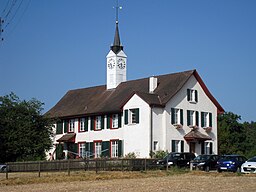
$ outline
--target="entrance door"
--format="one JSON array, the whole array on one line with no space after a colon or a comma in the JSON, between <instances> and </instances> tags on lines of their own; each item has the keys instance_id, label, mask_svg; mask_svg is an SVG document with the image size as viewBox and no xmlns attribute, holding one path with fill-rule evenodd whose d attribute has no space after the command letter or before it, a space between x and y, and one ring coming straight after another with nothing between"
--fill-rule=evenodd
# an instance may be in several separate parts
<instances>
[{"instance_id":1,"label":"entrance door","mask_svg":"<svg viewBox=\"0 0 256 192\"><path fill-rule=\"evenodd\" d=\"M195 142L190 142L189 146L190 148L189 149L190 153L195 153Z\"/></svg>"}]
</instances>

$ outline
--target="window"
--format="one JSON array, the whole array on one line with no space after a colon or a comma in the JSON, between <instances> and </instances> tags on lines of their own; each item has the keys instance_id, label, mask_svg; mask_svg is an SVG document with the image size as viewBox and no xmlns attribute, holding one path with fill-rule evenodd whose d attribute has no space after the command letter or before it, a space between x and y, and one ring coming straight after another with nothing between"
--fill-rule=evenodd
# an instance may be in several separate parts
<instances>
[{"instance_id":1,"label":"window","mask_svg":"<svg viewBox=\"0 0 256 192\"><path fill-rule=\"evenodd\" d=\"M187 89L187 100L192 103L197 103L198 101L198 94L197 90L191 89Z\"/></svg>"},{"instance_id":2,"label":"window","mask_svg":"<svg viewBox=\"0 0 256 192\"><path fill-rule=\"evenodd\" d=\"M187 111L187 124L190 128L191 127L199 126L199 115L198 111L188 110Z\"/></svg>"},{"instance_id":3,"label":"window","mask_svg":"<svg viewBox=\"0 0 256 192\"><path fill-rule=\"evenodd\" d=\"M201 112L201 127L205 128L210 127L212 127L212 113L205 112Z\"/></svg>"},{"instance_id":4,"label":"window","mask_svg":"<svg viewBox=\"0 0 256 192\"><path fill-rule=\"evenodd\" d=\"M61 121L62 122L57 122L56 134L62 134L63 132L63 122Z\"/></svg>"},{"instance_id":5,"label":"window","mask_svg":"<svg viewBox=\"0 0 256 192\"><path fill-rule=\"evenodd\" d=\"M85 131L85 118L81 118L80 121L80 130L81 132Z\"/></svg>"},{"instance_id":6,"label":"window","mask_svg":"<svg viewBox=\"0 0 256 192\"><path fill-rule=\"evenodd\" d=\"M158 142L159 141L154 141L153 146L153 150L156 151L159 149Z\"/></svg>"},{"instance_id":7,"label":"window","mask_svg":"<svg viewBox=\"0 0 256 192\"><path fill-rule=\"evenodd\" d=\"M112 141L111 142L111 157L118 157L118 140L114 140Z\"/></svg>"},{"instance_id":8,"label":"window","mask_svg":"<svg viewBox=\"0 0 256 192\"><path fill-rule=\"evenodd\" d=\"M74 132L75 126L75 121L76 120L73 119L69 120L69 127L68 132Z\"/></svg>"},{"instance_id":9,"label":"window","mask_svg":"<svg viewBox=\"0 0 256 192\"><path fill-rule=\"evenodd\" d=\"M205 142L204 145L204 154L210 155L208 154L213 154L213 143L211 142Z\"/></svg>"},{"instance_id":10,"label":"window","mask_svg":"<svg viewBox=\"0 0 256 192\"><path fill-rule=\"evenodd\" d=\"M101 116L96 116L96 125L95 129L98 130L102 129L101 128L101 122L102 124L101 120Z\"/></svg>"},{"instance_id":11,"label":"window","mask_svg":"<svg viewBox=\"0 0 256 192\"><path fill-rule=\"evenodd\" d=\"M112 128L118 128L118 114L114 114L113 116L112 114Z\"/></svg>"},{"instance_id":12,"label":"window","mask_svg":"<svg viewBox=\"0 0 256 192\"><path fill-rule=\"evenodd\" d=\"M138 124L139 122L139 108L135 108L137 109L133 109L125 110L125 124Z\"/></svg>"},{"instance_id":13,"label":"window","mask_svg":"<svg viewBox=\"0 0 256 192\"><path fill-rule=\"evenodd\" d=\"M93 144L95 144L95 158L97 158L101 157L102 146L102 142L101 141L97 141Z\"/></svg>"},{"instance_id":14,"label":"window","mask_svg":"<svg viewBox=\"0 0 256 192\"><path fill-rule=\"evenodd\" d=\"M171 109L171 124L176 125L183 125L183 111L182 109L172 108Z\"/></svg>"},{"instance_id":15,"label":"window","mask_svg":"<svg viewBox=\"0 0 256 192\"><path fill-rule=\"evenodd\" d=\"M79 157L85 158L84 157L86 156L86 144L84 143L79 143Z\"/></svg>"},{"instance_id":16,"label":"window","mask_svg":"<svg viewBox=\"0 0 256 192\"><path fill-rule=\"evenodd\" d=\"M184 141L182 140L171 140L171 146L172 152L184 152Z\"/></svg>"}]
</instances>

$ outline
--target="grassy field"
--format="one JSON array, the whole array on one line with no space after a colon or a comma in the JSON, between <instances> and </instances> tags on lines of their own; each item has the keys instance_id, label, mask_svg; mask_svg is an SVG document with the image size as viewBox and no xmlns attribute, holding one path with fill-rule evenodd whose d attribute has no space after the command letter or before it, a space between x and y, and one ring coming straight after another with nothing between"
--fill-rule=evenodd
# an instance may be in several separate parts
<instances>
[{"instance_id":1,"label":"grassy field","mask_svg":"<svg viewBox=\"0 0 256 192\"><path fill-rule=\"evenodd\" d=\"M224 173L210 172L208 173L196 171L189 172L189 171L172 170L167 172L165 171L131 172L100 172L97 174L94 172L72 172L69 177L66 172L50 173L41 173L41 177L39 178L37 173L11 173L8 180L5 179L5 173L0 173L0 191L17 192L15 191L24 192L30 192L35 191L39 192L50 191L63 191L81 192L84 191L183 191L205 191L209 192L228 191L256 191L256 175L245 175L230 173Z\"/></svg>"}]
</instances>

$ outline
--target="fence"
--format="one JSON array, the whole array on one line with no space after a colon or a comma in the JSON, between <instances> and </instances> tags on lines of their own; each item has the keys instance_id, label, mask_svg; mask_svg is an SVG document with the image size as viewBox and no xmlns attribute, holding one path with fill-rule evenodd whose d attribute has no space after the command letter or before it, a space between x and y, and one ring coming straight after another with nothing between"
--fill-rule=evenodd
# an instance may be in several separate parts
<instances>
[{"instance_id":1,"label":"fence","mask_svg":"<svg viewBox=\"0 0 256 192\"><path fill-rule=\"evenodd\" d=\"M156 163L156 159L92 159L72 159L68 160L64 160L44 161L20 162L7 163L6 177L8 180L8 173L15 172L38 172L39 178L41 172L63 171L67 171L69 176L71 171L79 170L92 171L96 171L96 173L99 171L137 171L144 170L144 171L148 170L157 169L158 167Z\"/></svg>"}]
</instances>

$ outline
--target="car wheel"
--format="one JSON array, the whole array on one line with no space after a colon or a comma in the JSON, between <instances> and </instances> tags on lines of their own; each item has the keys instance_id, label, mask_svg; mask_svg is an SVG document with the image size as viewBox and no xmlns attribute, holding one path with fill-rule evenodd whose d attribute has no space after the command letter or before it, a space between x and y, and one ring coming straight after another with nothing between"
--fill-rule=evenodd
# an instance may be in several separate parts
<instances>
[{"instance_id":1,"label":"car wheel","mask_svg":"<svg viewBox=\"0 0 256 192\"><path fill-rule=\"evenodd\" d=\"M221 169L217 169L217 170L220 174L222 171Z\"/></svg>"},{"instance_id":2,"label":"car wheel","mask_svg":"<svg viewBox=\"0 0 256 192\"><path fill-rule=\"evenodd\" d=\"M208 166L206 166L205 169L206 172L209 172L210 171L210 167Z\"/></svg>"}]
</instances>

